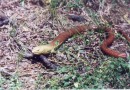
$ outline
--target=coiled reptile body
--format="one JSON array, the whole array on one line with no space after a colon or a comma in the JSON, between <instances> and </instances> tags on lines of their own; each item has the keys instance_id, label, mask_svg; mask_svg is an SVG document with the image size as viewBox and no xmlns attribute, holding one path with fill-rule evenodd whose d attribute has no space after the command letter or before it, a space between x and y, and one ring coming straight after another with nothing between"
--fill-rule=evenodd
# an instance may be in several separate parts
<instances>
[{"instance_id":1,"label":"coiled reptile body","mask_svg":"<svg viewBox=\"0 0 130 90\"><path fill-rule=\"evenodd\" d=\"M32 51L34 54L38 55L43 54L47 54L53 52L55 48L57 48L59 46L66 40L70 37L74 35L79 33L84 32L91 29L92 30L102 29L106 31L105 32L109 33L108 34L107 40L106 38L101 45L101 50L106 54L117 58L122 57L120 58L125 58L127 57L126 53L122 53L115 50L113 50L107 47L111 45L114 40L115 36L113 30L110 28L106 27L100 28L102 27L95 27L84 25L80 25L82 26L77 26L73 28L66 30L66 31L61 33L54 39L48 44L47 45L43 45L35 47L34 48ZM130 38L126 35L127 34L121 31L118 32L121 33L130 43Z\"/></svg>"}]
</instances>

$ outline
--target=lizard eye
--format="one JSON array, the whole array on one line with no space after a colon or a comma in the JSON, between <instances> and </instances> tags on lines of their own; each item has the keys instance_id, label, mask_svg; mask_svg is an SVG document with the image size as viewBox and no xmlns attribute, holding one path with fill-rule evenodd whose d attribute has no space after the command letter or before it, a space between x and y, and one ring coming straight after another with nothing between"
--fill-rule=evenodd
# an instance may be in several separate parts
<instances>
[{"instance_id":1,"label":"lizard eye","mask_svg":"<svg viewBox=\"0 0 130 90\"><path fill-rule=\"evenodd\" d=\"M39 49L36 51L41 51Z\"/></svg>"}]
</instances>

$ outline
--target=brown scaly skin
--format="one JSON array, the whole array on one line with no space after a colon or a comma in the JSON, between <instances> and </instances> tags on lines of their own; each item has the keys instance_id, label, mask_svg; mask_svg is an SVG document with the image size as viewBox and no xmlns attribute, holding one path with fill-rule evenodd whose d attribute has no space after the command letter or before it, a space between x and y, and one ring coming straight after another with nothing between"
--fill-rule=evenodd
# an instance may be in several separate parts
<instances>
[{"instance_id":1,"label":"brown scaly skin","mask_svg":"<svg viewBox=\"0 0 130 90\"><path fill-rule=\"evenodd\" d=\"M112 30L113 29L107 28L104 29L108 34L107 40L106 38L101 45L101 50L105 53L109 55L117 58L122 57L120 58L125 58L128 56L124 53L121 53L117 51L113 50L107 47L111 45L114 40L115 36Z\"/></svg>"},{"instance_id":2,"label":"brown scaly skin","mask_svg":"<svg viewBox=\"0 0 130 90\"><path fill-rule=\"evenodd\" d=\"M103 27L104 28L90 26L84 25L80 25L82 26L77 26L68 30L65 30L67 31L61 33L54 39L49 44L45 45L38 46L33 49L32 51L33 53L38 55L43 54L47 54L53 52L55 48L57 48L59 46L66 40L70 37L74 35L75 34L82 33L80 32L85 32L85 31L90 29L93 30L101 29L105 30L108 34L107 40L106 38L101 45L101 50L108 55L118 58L120 57L123 58L127 58L127 55L125 53L121 53L117 51L113 50L107 47L111 45L114 40L115 35L114 34L113 30L109 28ZM130 43L130 39L124 32L120 31L120 32Z\"/></svg>"},{"instance_id":3,"label":"brown scaly skin","mask_svg":"<svg viewBox=\"0 0 130 90\"><path fill-rule=\"evenodd\" d=\"M49 43L52 45L56 45L56 41L58 45L60 45L66 40L70 37L76 34L86 31L86 29L90 29L90 27L85 25L81 25L83 26L77 26L68 30L65 30L67 31L60 33L55 39L54 38L52 42Z\"/></svg>"}]
</instances>

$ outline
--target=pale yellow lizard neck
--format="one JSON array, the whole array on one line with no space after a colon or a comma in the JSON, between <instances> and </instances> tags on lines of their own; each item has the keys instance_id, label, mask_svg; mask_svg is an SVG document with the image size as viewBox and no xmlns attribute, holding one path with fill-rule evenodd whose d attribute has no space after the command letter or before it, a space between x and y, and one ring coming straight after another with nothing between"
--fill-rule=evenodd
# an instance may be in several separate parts
<instances>
[{"instance_id":1,"label":"pale yellow lizard neck","mask_svg":"<svg viewBox=\"0 0 130 90\"><path fill-rule=\"evenodd\" d=\"M45 45L42 45L35 47L32 49L32 53L37 54L35 55L46 54L54 52L54 50L56 47L49 44Z\"/></svg>"}]
</instances>

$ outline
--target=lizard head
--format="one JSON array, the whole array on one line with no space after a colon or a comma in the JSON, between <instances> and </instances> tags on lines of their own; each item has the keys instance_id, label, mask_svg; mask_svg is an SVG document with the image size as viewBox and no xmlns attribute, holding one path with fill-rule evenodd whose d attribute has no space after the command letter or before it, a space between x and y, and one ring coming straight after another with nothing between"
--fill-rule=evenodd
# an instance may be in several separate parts
<instances>
[{"instance_id":1,"label":"lizard head","mask_svg":"<svg viewBox=\"0 0 130 90\"><path fill-rule=\"evenodd\" d=\"M55 49L54 48L54 47L48 44L47 45L43 45L35 47L32 49L32 53L37 54L35 55L46 54L52 53L50 52Z\"/></svg>"}]
</instances>

